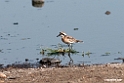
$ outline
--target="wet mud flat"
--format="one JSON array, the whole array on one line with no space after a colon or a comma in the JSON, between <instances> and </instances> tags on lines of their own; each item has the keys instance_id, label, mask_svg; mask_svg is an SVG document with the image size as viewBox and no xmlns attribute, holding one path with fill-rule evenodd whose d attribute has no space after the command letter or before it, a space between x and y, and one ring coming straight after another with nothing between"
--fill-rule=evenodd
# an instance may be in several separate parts
<instances>
[{"instance_id":1,"label":"wet mud flat","mask_svg":"<svg viewBox=\"0 0 124 83\"><path fill-rule=\"evenodd\" d=\"M23 83L114 83L112 82L120 83L124 83L124 64L120 63L116 63L118 64L110 64L94 65L86 65L78 67L62 67L54 68L56 67L48 68L12 68L12 67L0 69L1 72L6 75L6 77L0 78L0 83L18 83L16 82Z\"/></svg>"}]
</instances>

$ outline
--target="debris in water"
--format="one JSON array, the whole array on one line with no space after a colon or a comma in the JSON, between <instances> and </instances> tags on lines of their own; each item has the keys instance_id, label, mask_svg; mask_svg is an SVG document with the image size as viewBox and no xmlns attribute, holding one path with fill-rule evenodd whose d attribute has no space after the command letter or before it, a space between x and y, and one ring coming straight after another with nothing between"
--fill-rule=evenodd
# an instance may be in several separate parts
<instances>
[{"instance_id":1,"label":"debris in water","mask_svg":"<svg viewBox=\"0 0 124 83\"><path fill-rule=\"evenodd\" d=\"M85 53L84 55L84 51L83 50L82 56L84 57Z\"/></svg>"},{"instance_id":2,"label":"debris in water","mask_svg":"<svg viewBox=\"0 0 124 83\"><path fill-rule=\"evenodd\" d=\"M104 54L100 56L109 56L110 54L110 52L107 52Z\"/></svg>"},{"instance_id":3,"label":"debris in water","mask_svg":"<svg viewBox=\"0 0 124 83\"><path fill-rule=\"evenodd\" d=\"M44 0L32 0L32 6L37 7L42 7L44 4L45 3Z\"/></svg>"},{"instance_id":4,"label":"debris in water","mask_svg":"<svg viewBox=\"0 0 124 83\"><path fill-rule=\"evenodd\" d=\"M105 14L108 15L112 13L110 11L106 11Z\"/></svg>"},{"instance_id":5,"label":"debris in water","mask_svg":"<svg viewBox=\"0 0 124 83\"><path fill-rule=\"evenodd\" d=\"M78 30L78 28L74 28L74 30Z\"/></svg>"},{"instance_id":6,"label":"debris in water","mask_svg":"<svg viewBox=\"0 0 124 83\"><path fill-rule=\"evenodd\" d=\"M14 22L16 23L13 23L13 25L18 25L18 22Z\"/></svg>"},{"instance_id":7,"label":"debris in water","mask_svg":"<svg viewBox=\"0 0 124 83\"><path fill-rule=\"evenodd\" d=\"M30 39L32 38L23 38L20 40L25 40Z\"/></svg>"},{"instance_id":8,"label":"debris in water","mask_svg":"<svg viewBox=\"0 0 124 83\"><path fill-rule=\"evenodd\" d=\"M42 58L39 63L43 66L41 67L48 67L53 65L58 66L59 66L59 65L62 61L58 59L52 58Z\"/></svg>"},{"instance_id":9,"label":"debris in water","mask_svg":"<svg viewBox=\"0 0 124 83\"><path fill-rule=\"evenodd\" d=\"M124 58L118 57L120 58L116 58L113 60L122 60L123 64L124 62Z\"/></svg>"}]
</instances>

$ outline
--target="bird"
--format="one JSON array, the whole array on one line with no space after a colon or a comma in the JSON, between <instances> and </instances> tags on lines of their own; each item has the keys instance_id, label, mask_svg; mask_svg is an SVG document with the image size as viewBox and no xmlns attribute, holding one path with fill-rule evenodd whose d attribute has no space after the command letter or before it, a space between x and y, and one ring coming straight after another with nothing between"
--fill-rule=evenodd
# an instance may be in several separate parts
<instances>
[{"instance_id":1,"label":"bird","mask_svg":"<svg viewBox=\"0 0 124 83\"><path fill-rule=\"evenodd\" d=\"M66 34L66 33L62 31L58 33L60 34L57 35L57 37L61 36L61 38L62 42L63 42L68 45L68 46L72 48L72 44L75 43L80 43L84 41L76 39L75 38Z\"/></svg>"}]
</instances>

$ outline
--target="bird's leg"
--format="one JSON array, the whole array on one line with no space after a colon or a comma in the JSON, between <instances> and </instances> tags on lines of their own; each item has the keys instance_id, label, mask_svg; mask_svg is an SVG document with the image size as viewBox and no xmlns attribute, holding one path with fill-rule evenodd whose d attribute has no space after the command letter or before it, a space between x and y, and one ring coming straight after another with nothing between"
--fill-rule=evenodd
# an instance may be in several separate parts
<instances>
[{"instance_id":1,"label":"bird's leg","mask_svg":"<svg viewBox=\"0 0 124 83\"><path fill-rule=\"evenodd\" d=\"M68 48L70 49L70 44L68 44Z\"/></svg>"},{"instance_id":2,"label":"bird's leg","mask_svg":"<svg viewBox=\"0 0 124 83\"><path fill-rule=\"evenodd\" d=\"M70 59L69 64L69 65L73 64L73 60L70 55L70 51L68 54L68 55Z\"/></svg>"},{"instance_id":3,"label":"bird's leg","mask_svg":"<svg viewBox=\"0 0 124 83\"><path fill-rule=\"evenodd\" d=\"M70 48L71 50L73 46L71 45L73 44L70 44Z\"/></svg>"},{"instance_id":4,"label":"bird's leg","mask_svg":"<svg viewBox=\"0 0 124 83\"><path fill-rule=\"evenodd\" d=\"M69 50L69 52L71 48L72 50L72 45L70 44L68 44Z\"/></svg>"},{"instance_id":5,"label":"bird's leg","mask_svg":"<svg viewBox=\"0 0 124 83\"><path fill-rule=\"evenodd\" d=\"M70 47L70 44L68 44L68 47Z\"/></svg>"},{"instance_id":6,"label":"bird's leg","mask_svg":"<svg viewBox=\"0 0 124 83\"><path fill-rule=\"evenodd\" d=\"M73 46L71 43L71 50Z\"/></svg>"}]
</instances>

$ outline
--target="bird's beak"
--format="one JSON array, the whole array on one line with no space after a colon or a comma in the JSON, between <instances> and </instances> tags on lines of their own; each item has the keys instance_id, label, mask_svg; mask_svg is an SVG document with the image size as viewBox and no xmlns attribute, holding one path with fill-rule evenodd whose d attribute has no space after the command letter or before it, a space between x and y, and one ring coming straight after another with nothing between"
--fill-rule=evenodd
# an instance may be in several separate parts
<instances>
[{"instance_id":1,"label":"bird's beak","mask_svg":"<svg viewBox=\"0 0 124 83\"><path fill-rule=\"evenodd\" d=\"M60 34L56 36L57 37L61 36L60 35Z\"/></svg>"}]
</instances>

